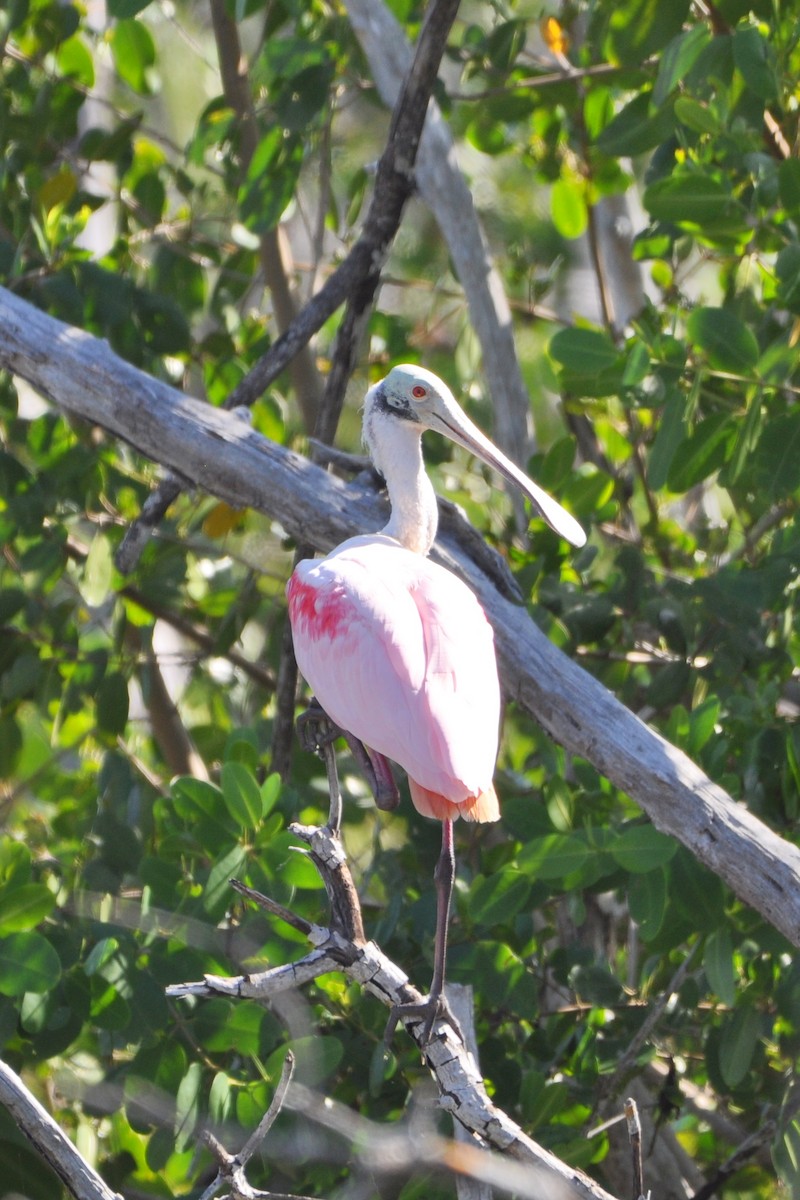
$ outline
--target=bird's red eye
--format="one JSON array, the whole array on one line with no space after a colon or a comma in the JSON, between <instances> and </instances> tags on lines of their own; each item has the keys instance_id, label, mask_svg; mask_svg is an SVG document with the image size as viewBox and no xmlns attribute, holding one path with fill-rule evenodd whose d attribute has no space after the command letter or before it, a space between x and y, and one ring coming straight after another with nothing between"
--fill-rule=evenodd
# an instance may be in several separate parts
<instances>
[{"instance_id":1,"label":"bird's red eye","mask_svg":"<svg viewBox=\"0 0 800 1200\"><path fill-rule=\"evenodd\" d=\"M412 388L412 396L417 399L420 399L427 395L427 389L421 385L417 385Z\"/></svg>"}]
</instances>

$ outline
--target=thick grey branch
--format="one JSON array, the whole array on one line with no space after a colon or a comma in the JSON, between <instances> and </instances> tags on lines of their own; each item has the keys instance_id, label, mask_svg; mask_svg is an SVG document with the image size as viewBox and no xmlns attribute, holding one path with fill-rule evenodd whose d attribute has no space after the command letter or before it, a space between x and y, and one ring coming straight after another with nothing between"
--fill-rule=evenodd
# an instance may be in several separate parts
<instances>
[{"instance_id":1,"label":"thick grey branch","mask_svg":"<svg viewBox=\"0 0 800 1200\"><path fill-rule=\"evenodd\" d=\"M344 483L297 455L266 440L241 419L187 397L119 360L103 342L51 318L0 288L0 365L21 376L65 411L98 424L207 491L241 507L247 505L272 516L295 537L326 550L355 533L378 530L387 518L384 510L367 487ZM502 597L484 572L449 538L437 543L437 555L472 585L495 629L504 689L571 753L586 758L646 811L656 826L681 841L746 903L758 911L795 945L800 946L800 849L786 842L706 776L688 757L643 723L598 682L549 642L522 608Z\"/></svg>"}]
</instances>

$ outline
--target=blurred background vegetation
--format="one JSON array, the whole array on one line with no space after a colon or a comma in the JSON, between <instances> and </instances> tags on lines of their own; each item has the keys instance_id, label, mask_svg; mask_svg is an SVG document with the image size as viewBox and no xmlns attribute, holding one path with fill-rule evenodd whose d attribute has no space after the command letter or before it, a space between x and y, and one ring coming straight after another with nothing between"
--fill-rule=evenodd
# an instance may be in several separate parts
<instances>
[{"instance_id":1,"label":"blurred background vegetation","mask_svg":"<svg viewBox=\"0 0 800 1200\"><path fill-rule=\"evenodd\" d=\"M464 1L450 39L436 92L510 303L519 365L531 399L516 457L592 531L588 547L576 555L538 522L520 532L509 500L457 451L430 444L435 482L509 559L532 615L550 637L783 837L796 839L800 769L799 489L800 169L797 152L800 4L737 0L576 0L555 7L533 0ZM269 1104L288 1043L297 1049L299 1077L381 1122L399 1119L425 1070L402 1034L385 1082L369 1086L386 1014L337 975L323 979L284 1006L167 1003L166 984L296 958L299 936L234 902L227 880L235 874L314 921L325 922L324 891L286 825L325 816L322 765L297 750L273 769L275 696L293 545L273 521L196 494L183 494L127 579L114 569L114 550L158 479L158 467L96 429L66 419L19 381L4 376L0 389L0 1036L1 1050L114 1187L133 1197L200 1194L212 1160L195 1146L199 1122L211 1120L235 1150ZM0 17L0 281L22 298L107 340L119 355L211 404L221 404L354 243L390 121L344 1L286 0L52 2L7 0ZM647 1147L657 1196L800 1194L800 1143L794 1066L800 1042L800 973L789 944L586 763L571 758L509 704L497 777L505 816L497 828L461 828L449 975L473 985L481 1064L492 1098L553 1152L622 1192L615 1129L587 1136L630 1089L660 1129ZM395 361L417 360L441 374L490 431L494 404L452 256L426 204L412 199L394 245L339 428L338 444L357 452L363 390ZM354 767L343 759L346 843L372 937L424 987L429 979L439 832L404 803L395 815L377 813ZM253 406L253 424L269 438L304 450L333 351L338 315ZM341 1145L285 1116L251 1174L253 1184L326 1196L348 1176ZM62 1187L0 1113L0 1192L50 1200ZM683 976L638 1058L635 1080L614 1077L616 1063L690 954ZM449 1183L413 1174L373 1182L379 1194L450 1194ZM424 13L417 0L388 5L412 42Z\"/></svg>"}]
</instances>

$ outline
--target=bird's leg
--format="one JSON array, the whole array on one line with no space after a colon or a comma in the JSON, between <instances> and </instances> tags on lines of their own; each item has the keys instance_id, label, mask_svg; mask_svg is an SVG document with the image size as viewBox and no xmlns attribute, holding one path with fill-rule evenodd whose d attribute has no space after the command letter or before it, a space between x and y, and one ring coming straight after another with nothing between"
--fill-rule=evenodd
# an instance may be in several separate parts
<instances>
[{"instance_id":1,"label":"bird's leg","mask_svg":"<svg viewBox=\"0 0 800 1200\"><path fill-rule=\"evenodd\" d=\"M384 1037L385 1045L389 1044L399 1021L405 1017L416 1016L422 1018L421 1042L424 1047L429 1043L434 1022L443 1017L447 1019L458 1036L463 1039L459 1024L450 1009L444 994L444 985L450 911L455 873L455 858L452 820L444 820L443 825L442 848L435 870L434 876L437 892L437 914L434 951L434 972L428 997L422 1002L397 1005L392 1008Z\"/></svg>"},{"instance_id":2,"label":"bird's leg","mask_svg":"<svg viewBox=\"0 0 800 1200\"><path fill-rule=\"evenodd\" d=\"M332 722L316 699L312 698L305 711L297 719L298 736L305 750L314 753L320 752L339 736L344 737L356 762L367 781L378 808L389 812L398 806L400 797L389 763L385 756L375 751L369 751L361 741Z\"/></svg>"},{"instance_id":3,"label":"bird's leg","mask_svg":"<svg viewBox=\"0 0 800 1200\"><path fill-rule=\"evenodd\" d=\"M382 754L365 746L360 740L345 732L344 736L353 755L364 775L373 794L377 807L383 811L392 811L398 807L400 800L400 794L392 772L389 760Z\"/></svg>"}]
</instances>

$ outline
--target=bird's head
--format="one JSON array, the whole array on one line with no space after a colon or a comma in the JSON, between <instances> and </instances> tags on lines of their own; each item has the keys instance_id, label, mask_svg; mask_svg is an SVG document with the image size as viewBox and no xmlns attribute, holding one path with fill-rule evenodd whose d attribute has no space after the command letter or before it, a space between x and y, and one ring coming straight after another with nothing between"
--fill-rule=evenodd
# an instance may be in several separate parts
<instances>
[{"instance_id":1,"label":"bird's head","mask_svg":"<svg viewBox=\"0 0 800 1200\"><path fill-rule=\"evenodd\" d=\"M464 412L445 383L430 371L415 365L403 364L394 367L384 379L370 389L365 400L364 426L366 440L372 449L370 431L376 421L390 421L407 422L418 427L420 433L426 429L435 430L479 458L522 491L530 500L534 508L558 534L577 547L585 545L586 535L578 522L559 504L528 477L489 440Z\"/></svg>"}]
</instances>

